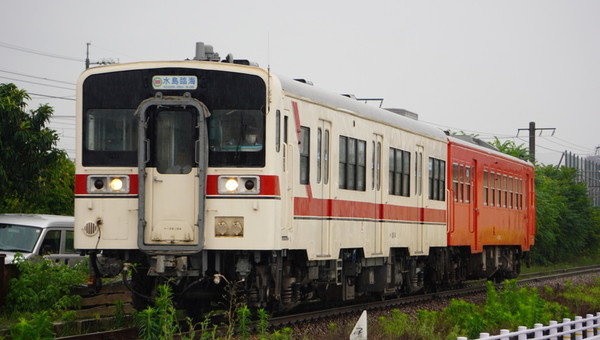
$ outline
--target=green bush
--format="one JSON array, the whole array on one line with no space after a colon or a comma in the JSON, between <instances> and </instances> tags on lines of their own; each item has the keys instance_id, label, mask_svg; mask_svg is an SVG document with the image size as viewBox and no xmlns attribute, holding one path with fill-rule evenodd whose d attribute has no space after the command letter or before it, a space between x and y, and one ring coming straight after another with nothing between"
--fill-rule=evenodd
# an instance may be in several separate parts
<instances>
[{"instance_id":1,"label":"green bush","mask_svg":"<svg viewBox=\"0 0 600 340\"><path fill-rule=\"evenodd\" d=\"M57 311L80 306L81 296L69 294L72 287L86 282L88 274L87 263L82 262L73 267L54 262L48 259L41 259L37 261L25 260L21 254L16 254L14 259L19 272L19 277L11 279L9 290L6 299L5 310L10 313L34 313L44 311Z\"/></svg>"}]
</instances>

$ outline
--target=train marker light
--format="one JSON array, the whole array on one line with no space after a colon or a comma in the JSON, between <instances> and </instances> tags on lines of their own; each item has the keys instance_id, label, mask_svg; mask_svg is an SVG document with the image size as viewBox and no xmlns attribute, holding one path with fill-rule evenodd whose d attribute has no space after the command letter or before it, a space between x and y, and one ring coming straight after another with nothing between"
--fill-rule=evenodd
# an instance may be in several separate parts
<instances>
[{"instance_id":1,"label":"train marker light","mask_svg":"<svg viewBox=\"0 0 600 340\"><path fill-rule=\"evenodd\" d=\"M118 192L122 190L124 185L123 180L122 182L121 178L113 178L110 182L110 187L113 191L117 191Z\"/></svg>"},{"instance_id":2,"label":"train marker light","mask_svg":"<svg viewBox=\"0 0 600 340\"><path fill-rule=\"evenodd\" d=\"M218 181L218 190L219 194L240 194L244 195L253 194L260 194L260 176L250 176L219 176Z\"/></svg>"},{"instance_id":3,"label":"train marker light","mask_svg":"<svg viewBox=\"0 0 600 340\"><path fill-rule=\"evenodd\" d=\"M87 177L87 189L88 193L101 194L113 194L117 193L121 194L125 194L129 193L130 189L130 183L129 176L107 175L92 175Z\"/></svg>"}]
</instances>

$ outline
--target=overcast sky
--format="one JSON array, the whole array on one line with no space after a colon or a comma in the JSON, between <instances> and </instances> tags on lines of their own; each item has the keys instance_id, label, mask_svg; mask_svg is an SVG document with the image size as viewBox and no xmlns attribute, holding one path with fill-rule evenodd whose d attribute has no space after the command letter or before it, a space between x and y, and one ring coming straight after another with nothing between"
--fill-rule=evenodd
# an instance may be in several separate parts
<instances>
[{"instance_id":1,"label":"overcast sky","mask_svg":"<svg viewBox=\"0 0 600 340\"><path fill-rule=\"evenodd\" d=\"M111 58L122 63L147 60L180 60L193 57L197 40L211 44L222 57L231 52L235 57L253 60L277 74L310 80L317 86L341 93L350 93L360 97L384 98L384 107L403 108L418 114L419 119L444 129L478 134L485 139L497 137L528 145L527 129L531 120L540 128L556 128L554 135L545 130L537 139L536 157L545 164L556 164L565 149L581 155L593 155L600 143L600 0L528 0L350 1L311 0L307 1L148 1L19 0L4 2L0 17L0 83L13 82L32 95L31 109L47 102L56 109L51 126L62 135L60 146L74 156L75 82L85 66L86 43L90 42L90 58L92 62Z\"/></svg>"}]
</instances>

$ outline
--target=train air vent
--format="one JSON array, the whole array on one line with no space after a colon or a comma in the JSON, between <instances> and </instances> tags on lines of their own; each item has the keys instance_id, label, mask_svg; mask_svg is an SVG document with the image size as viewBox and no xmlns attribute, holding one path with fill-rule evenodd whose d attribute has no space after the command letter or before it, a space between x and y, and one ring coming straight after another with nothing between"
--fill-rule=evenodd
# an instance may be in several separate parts
<instances>
[{"instance_id":1,"label":"train air vent","mask_svg":"<svg viewBox=\"0 0 600 340\"><path fill-rule=\"evenodd\" d=\"M92 236L96 235L99 231L99 228L97 224L93 222L89 222L85 224L83 228L83 231L86 236Z\"/></svg>"}]
</instances>

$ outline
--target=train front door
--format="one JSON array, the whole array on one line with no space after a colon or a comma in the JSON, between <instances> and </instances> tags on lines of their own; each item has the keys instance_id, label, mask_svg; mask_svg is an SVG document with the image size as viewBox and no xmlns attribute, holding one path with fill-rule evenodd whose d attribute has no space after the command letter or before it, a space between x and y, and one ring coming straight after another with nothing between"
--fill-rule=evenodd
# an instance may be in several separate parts
<instances>
[{"instance_id":1,"label":"train front door","mask_svg":"<svg viewBox=\"0 0 600 340\"><path fill-rule=\"evenodd\" d=\"M139 228L138 243L142 249L150 250L157 249L200 250L203 244L204 204L207 147L206 142L206 128L204 122L204 110L199 102L188 98L185 105L175 105L169 106L161 104L141 106L137 113L141 118L140 135L138 161L140 183L139 212ZM190 100L194 105L189 105Z\"/></svg>"}]
</instances>

